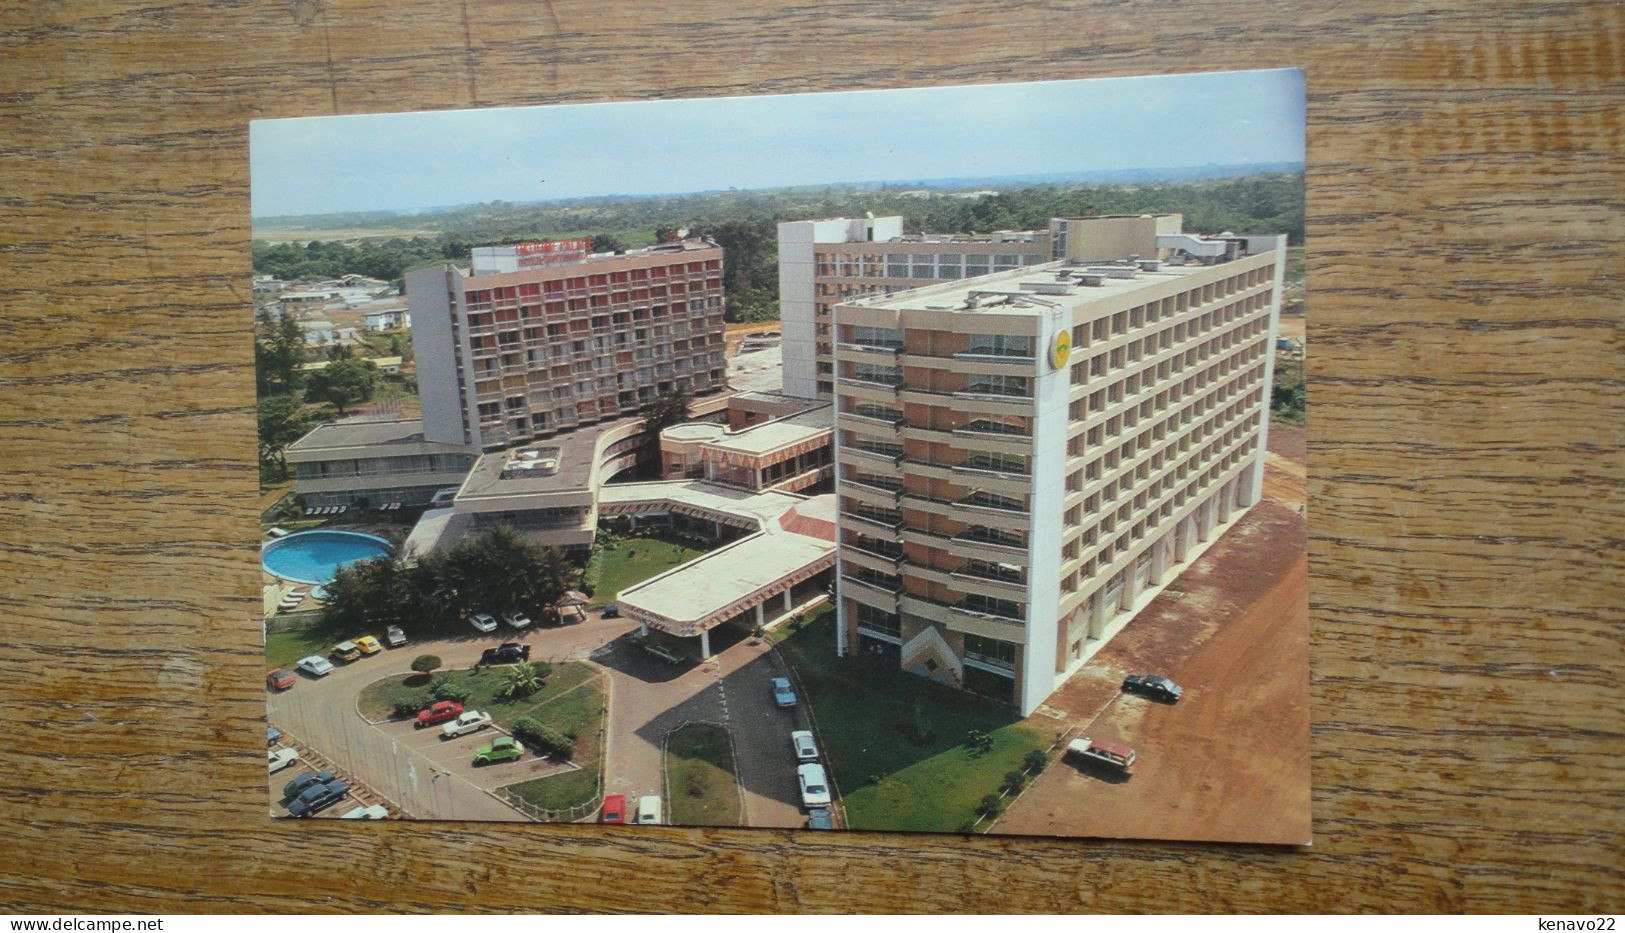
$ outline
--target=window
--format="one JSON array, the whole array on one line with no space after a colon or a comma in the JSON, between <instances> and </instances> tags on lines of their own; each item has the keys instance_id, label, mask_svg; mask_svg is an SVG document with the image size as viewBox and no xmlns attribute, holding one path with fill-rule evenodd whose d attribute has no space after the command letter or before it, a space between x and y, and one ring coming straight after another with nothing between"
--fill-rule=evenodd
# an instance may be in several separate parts
<instances>
[{"instance_id":1,"label":"window","mask_svg":"<svg viewBox=\"0 0 1625 933\"><path fill-rule=\"evenodd\" d=\"M967 468L1000 472L1025 474L1027 470L1026 458L1021 455L987 451L974 451L967 452L963 465Z\"/></svg>"},{"instance_id":2,"label":"window","mask_svg":"<svg viewBox=\"0 0 1625 933\"><path fill-rule=\"evenodd\" d=\"M902 381L901 371L898 367L860 362L853 364L852 376L857 380L887 385L901 385Z\"/></svg>"},{"instance_id":3,"label":"window","mask_svg":"<svg viewBox=\"0 0 1625 933\"><path fill-rule=\"evenodd\" d=\"M901 332L893 329L868 326L853 326L852 331L852 343L859 345L886 348L901 348L903 344L903 338Z\"/></svg>"},{"instance_id":4,"label":"window","mask_svg":"<svg viewBox=\"0 0 1625 933\"><path fill-rule=\"evenodd\" d=\"M970 336L968 353L978 355L1018 357L1032 357L1032 339L1024 335L974 334Z\"/></svg>"},{"instance_id":5,"label":"window","mask_svg":"<svg viewBox=\"0 0 1625 933\"><path fill-rule=\"evenodd\" d=\"M901 633L900 616L862 603L857 603L857 623L859 627L876 633L900 639Z\"/></svg>"},{"instance_id":6,"label":"window","mask_svg":"<svg viewBox=\"0 0 1625 933\"><path fill-rule=\"evenodd\" d=\"M1025 397L1029 395L1028 377L1013 375L987 374L978 373L971 376L964 391L971 394Z\"/></svg>"}]
</instances>

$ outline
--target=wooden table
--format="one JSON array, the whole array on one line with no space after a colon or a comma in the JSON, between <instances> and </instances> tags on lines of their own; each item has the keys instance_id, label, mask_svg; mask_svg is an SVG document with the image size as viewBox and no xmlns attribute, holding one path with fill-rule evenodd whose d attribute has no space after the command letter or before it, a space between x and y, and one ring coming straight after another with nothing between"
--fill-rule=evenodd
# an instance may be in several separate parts
<instances>
[{"instance_id":1,"label":"wooden table","mask_svg":"<svg viewBox=\"0 0 1625 933\"><path fill-rule=\"evenodd\" d=\"M339 0L4 0L0 15L0 600L7 711L0 746L10 858L0 880L7 909L106 911L501 910L1592 911L1621 904L1621 444L1622 102L1625 6L1602 2L1234 2L1198 5L907 3ZM608 834L577 826L286 825L265 819L251 350L247 120L273 116L1054 78L1305 65L1310 89L1311 587L1316 844L1310 850L1004 838L679 830Z\"/></svg>"}]
</instances>

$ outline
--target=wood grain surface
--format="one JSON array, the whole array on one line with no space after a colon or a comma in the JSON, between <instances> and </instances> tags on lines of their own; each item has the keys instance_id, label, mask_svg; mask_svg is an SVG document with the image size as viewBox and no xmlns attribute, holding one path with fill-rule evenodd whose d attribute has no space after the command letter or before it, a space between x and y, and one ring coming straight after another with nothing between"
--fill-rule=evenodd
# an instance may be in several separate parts
<instances>
[{"instance_id":1,"label":"wood grain surface","mask_svg":"<svg viewBox=\"0 0 1625 933\"><path fill-rule=\"evenodd\" d=\"M1625 6L1601 2L972 2L856 3L582 0L0 0L0 697L0 803L10 850L0 877L0 906L61 911L656 910L697 911L1601 911L1622 905L1622 511L1621 275L1625 268L1621 127ZM265 818L250 299L247 121L258 117L1116 75L1302 65L1309 85L1309 285L1311 292L1310 550L1316 845L1307 849L942 836L679 830L605 834L590 827L453 824L290 825Z\"/></svg>"}]
</instances>

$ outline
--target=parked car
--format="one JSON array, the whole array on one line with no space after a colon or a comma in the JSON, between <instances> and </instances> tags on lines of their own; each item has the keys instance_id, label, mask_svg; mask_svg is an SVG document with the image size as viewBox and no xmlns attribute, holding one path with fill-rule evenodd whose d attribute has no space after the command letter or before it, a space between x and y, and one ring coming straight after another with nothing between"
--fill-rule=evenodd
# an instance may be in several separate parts
<instances>
[{"instance_id":1,"label":"parked car","mask_svg":"<svg viewBox=\"0 0 1625 933\"><path fill-rule=\"evenodd\" d=\"M344 641L334 646L330 653L330 657L334 660L345 663L349 663L359 659L361 655L359 647L352 641Z\"/></svg>"},{"instance_id":2,"label":"parked car","mask_svg":"<svg viewBox=\"0 0 1625 933\"><path fill-rule=\"evenodd\" d=\"M475 755L473 765L478 766L520 759L524 753L524 749L517 739L510 736L503 736L478 749Z\"/></svg>"},{"instance_id":3,"label":"parked car","mask_svg":"<svg viewBox=\"0 0 1625 933\"><path fill-rule=\"evenodd\" d=\"M333 780L335 776L332 771L320 771L318 772L308 772L295 778L286 784L283 790L283 799L290 799L296 797L311 786L328 782Z\"/></svg>"},{"instance_id":4,"label":"parked car","mask_svg":"<svg viewBox=\"0 0 1625 933\"><path fill-rule=\"evenodd\" d=\"M659 825L662 821L662 799L656 795L646 795L639 798L636 814L633 823L641 825Z\"/></svg>"},{"instance_id":5,"label":"parked car","mask_svg":"<svg viewBox=\"0 0 1625 933\"><path fill-rule=\"evenodd\" d=\"M469 621L472 626L482 633L490 633L496 631L498 624L495 618L486 613L479 613L472 616Z\"/></svg>"},{"instance_id":6,"label":"parked car","mask_svg":"<svg viewBox=\"0 0 1625 933\"><path fill-rule=\"evenodd\" d=\"M626 800L624 795L620 794L605 795L600 813L599 822L607 824L624 824L626 820Z\"/></svg>"},{"instance_id":7,"label":"parked car","mask_svg":"<svg viewBox=\"0 0 1625 933\"><path fill-rule=\"evenodd\" d=\"M282 736L281 731L276 726L267 726L267 745L274 745Z\"/></svg>"},{"instance_id":8,"label":"parked car","mask_svg":"<svg viewBox=\"0 0 1625 933\"><path fill-rule=\"evenodd\" d=\"M809 816L807 828L824 830L833 829L833 820L829 809L825 807L814 807L809 810Z\"/></svg>"},{"instance_id":9,"label":"parked car","mask_svg":"<svg viewBox=\"0 0 1625 933\"><path fill-rule=\"evenodd\" d=\"M401 627L397 625L391 625L386 630L386 642L390 648L395 648L403 646L408 642L405 634Z\"/></svg>"},{"instance_id":10,"label":"parked car","mask_svg":"<svg viewBox=\"0 0 1625 933\"><path fill-rule=\"evenodd\" d=\"M531 619L523 613L517 612L510 612L502 614L502 621L511 627L517 629L523 629L532 624Z\"/></svg>"},{"instance_id":11,"label":"parked car","mask_svg":"<svg viewBox=\"0 0 1625 933\"><path fill-rule=\"evenodd\" d=\"M1146 675L1130 675L1122 682L1122 690L1131 693L1137 693L1153 699L1176 704L1182 696L1183 690L1178 684L1160 675L1148 674Z\"/></svg>"},{"instance_id":12,"label":"parked car","mask_svg":"<svg viewBox=\"0 0 1625 933\"><path fill-rule=\"evenodd\" d=\"M1068 743L1066 754L1074 756L1084 761L1102 764L1120 771L1129 774L1136 759L1136 752L1130 747L1121 743L1092 739L1086 736Z\"/></svg>"},{"instance_id":13,"label":"parked car","mask_svg":"<svg viewBox=\"0 0 1625 933\"><path fill-rule=\"evenodd\" d=\"M492 717L487 713L476 711L465 711L452 721L445 723L442 727L442 738L450 739L477 732L491 725Z\"/></svg>"},{"instance_id":14,"label":"parked car","mask_svg":"<svg viewBox=\"0 0 1625 933\"><path fill-rule=\"evenodd\" d=\"M794 731L789 735L796 758L801 761L817 761L818 754L813 734L809 731Z\"/></svg>"},{"instance_id":15,"label":"parked car","mask_svg":"<svg viewBox=\"0 0 1625 933\"><path fill-rule=\"evenodd\" d=\"M797 697L793 690L789 679L785 677L774 677L770 683L771 689L774 701L781 708L794 707L797 702Z\"/></svg>"},{"instance_id":16,"label":"parked car","mask_svg":"<svg viewBox=\"0 0 1625 933\"><path fill-rule=\"evenodd\" d=\"M416 725L420 728L443 723L454 719L463 713L464 709L462 702L451 700L441 700L433 703L428 707L418 712L416 719Z\"/></svg>"},{"instance_id":17,"label":"parked car","mask_svg":"<svg viewBox=\"0 0 1625 933\"><path fill-rule=\"evenodd\" d=\"M316 655L310 655L297 662L296 668L301 671L314 677L321 677L326 675L334 669L334 665L324 658Z\"/></svg>"},{"instance_id":18,"label":"parked car","mask_svg":"<svg viewBox=\"0 0 1625 933\"><path fill-rule=\"evenodd\" d=\"M388 809L382 805L373 805L371 806L357 807L341 815L340 819L352 819L379 820L388 818Z\"/></svg>"},{"instance_id":19,"label":"parked car","mask_svg":"<svg viewBox=\"0 0 1625 933\"><path fill-rule=\"evenodd\" d=\"M617 604L612 603L604 605L601 612L602 618L620 618L620 612Z\"/></svg>"},{"instance_id":20,"label":"parked car","mask_svg":"<svg viewBox=\"0 0 1625 933\"><path fill-rule=\"evenodd\" d=\"M508 642L494 648L484 649L479 664L484 665L517 663L529 659L531 649L529 645Z\"/></svg>"},{"instance_id":21,"label":"parked car","mask_svg":"<svg viewBox=\"0 0 1625 933\"><path fill-rule=\"evenodd\" d=\"M354 641L357 648L362 655L370 656L379 653L384 649L381 644L375 636L368 635L359 637Z\"/></svg>"},{"instance_id":22,"label":"parked car","mask_svg":"<svg viewBox=\"0 0 1625 933\"><path fill-rule=\"evenodd\" d=\"M274 691L280 691L292 688L297 680L291 672L278 668L269 671L266 678L267 686Z\"/></svg>"},{"instance_id":23,"label":"parked car","mask_svg":"<svg viewBox=\"0 0 1625 933\"><path fill-rule=\"evenodd\" d=\"M344 780L333 780L328 782L307 787L297 798L290 801L287 806L288 813L296 818L310 816L337 802L348 794L349 786Z\"/></svg>"},{"instance_id":24,"label":"parked car","mask_svg":"<svg viewBox=\"0 0 1625 933\"><path fill-rule=\"evenodd\" d=\"M283 747L268 749L268 770L272 775L297 762L300 756L297 750Z\"/></svg>"},{"instance_id":25,"label":"parked car","mask_svg":"<svg viewBox=\"0 0 1625 933\"><path fill-rule=\"evenodd\" d=\"M797 768L798 781L803 805L808 808L829 806L832 800L824 770L819 764L803 764Z\"/></svg>"}]
</instances>

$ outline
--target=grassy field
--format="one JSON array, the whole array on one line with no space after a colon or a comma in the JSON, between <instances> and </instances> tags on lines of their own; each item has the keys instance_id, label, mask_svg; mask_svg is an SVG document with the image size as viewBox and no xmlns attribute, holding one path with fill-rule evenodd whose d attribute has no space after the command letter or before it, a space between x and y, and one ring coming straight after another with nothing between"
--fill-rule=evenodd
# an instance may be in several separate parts
<instances>
[{"instance_id":1,"label":"grassy field","mask_svg":"<svg viewBox=\"0 0 1625 933\"><path fill-rule=\"evenodd\" d=\"M663 755L669 793L670 821L673 825L735 826L740 824L741 814L732 746L727 730L719 725L708 723L689 723L668 734Z\"/></svg>"},{"instance_id":2,"label":"grassy field","mask_svg":"<svg viewBox=\"0 0 1625 933\"><path fill-rule=\"evenodd\" d=\"M594 607L615 601L619 592L701 555L706 551L680 541L654 537L630 537L615 542L603 555L603 568L592 604Z\"/></svg>"},{"instance_id":3,"label":"grassy field","mask_svg":"<svg viewBox=\"0 0 1625 933\"><path fill-rule=\"evenodd\" d=\"M544 726L563 733L574 733L577 737L572 761L582 769L509 786L509 790L536 806L548 809L562 810L591 802L598 791L603 752L599 732L604 704L604 694L599 680L590 680L566 692L556 693L526 713Z\"/></svg>"},{"instance_id":4,"label":"grassy field","mask_svg":"<svg viewBox=\"0 0 1625 933\"><path fill-rule=\"evenodd\" d=\"M997 791L1005 773L1018 769L1027 752L1048 746L1048 736L1018 719L1013 709L921 678L863 657L835 658L835 616L833 607L825 607L796 632L782 627L771 634L785 660L795 669L819 728L821 741L851 828L877 830L956 831L968 827L983 796ZM975 751L965 743L972 728L991 735L990 748Z\"/></svg>"},{"instance_id":5,"label":"grassy field","mask_svg":"<svg viewBox=\"0 0 1625 933\"><path fill-rule=\"evenodd\" d=\"M505 727L548 701L561 696L595 675L594 669L585 663L565 662L553 664L541 690L531 696L518 699L501 698L497 695L503 686L506 667L483 668L477 671L466 669L437 672L434 676L443 676L450 682L468 691L470 695L465 708L489 712L498 724ZM374 720L388 718L397 703L415 703L421 708L431 701L430 676L412 674L385 678L368 685L360 694L358 706L363 715ZM354 663L366 664L365 659Z\"/></svg>"},{"instance_id":6,"label":"grassy field","mask_svg":"<svg viewBox=\"0 0 1625 933\"><path fill-rule=\"evenodd\" d=\"M335 637L325 629L317 627L308 629L268 633L266 640L266 666L291 669L298 660L309 655L325 656L340 639Z\"/></svg>"}]
</instances>

